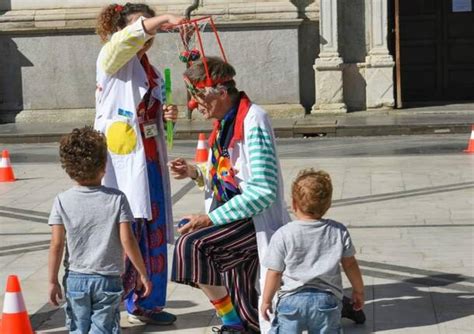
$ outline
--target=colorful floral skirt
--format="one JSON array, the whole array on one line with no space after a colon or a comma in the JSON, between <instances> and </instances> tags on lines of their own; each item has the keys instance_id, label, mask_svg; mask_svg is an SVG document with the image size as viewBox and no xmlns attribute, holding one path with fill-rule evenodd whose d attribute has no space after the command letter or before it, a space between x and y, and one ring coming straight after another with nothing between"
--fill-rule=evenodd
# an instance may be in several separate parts
<instances>
[{"instance_id":1,"label":"colorful floral skirt","mask_svg":"<svg viewBox=\"0 0 474 334\"><path fill-rule=\"evenodd\" d=\"M150 195L153 220L137 219L133 222L132 226L142 254L149 277L153 285L152 293L145 299L139 296L134 289L137 281L138 276L136 270L128 258L126 260L125 274L123 278L125 295L125 306L128 313L141 316L148 316L153 313L161 311L165 305L166 300L167 278L167 255L166 222L165 201L164 194L162 176L160 167L157 161L147 161L147 167L150 189Z\"/></svg>"}]
</instances>

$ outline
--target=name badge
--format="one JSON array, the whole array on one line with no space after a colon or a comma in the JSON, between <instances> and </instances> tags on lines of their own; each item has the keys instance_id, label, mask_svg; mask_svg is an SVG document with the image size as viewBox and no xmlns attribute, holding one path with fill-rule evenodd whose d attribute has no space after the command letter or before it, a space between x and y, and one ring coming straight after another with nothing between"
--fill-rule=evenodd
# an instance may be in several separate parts
<instances>
[{"instance_id":1,"label":"name badge","mask_svg":"<svg viewBox=\"0 0 474 334\"><path fill-rule=\"evenodd\" d=\"M146 139L147 138L156 137L158 134L158 129L156 123L152 122L148 122L143 124L144 134Z\"/></svg>"}]
</instances>

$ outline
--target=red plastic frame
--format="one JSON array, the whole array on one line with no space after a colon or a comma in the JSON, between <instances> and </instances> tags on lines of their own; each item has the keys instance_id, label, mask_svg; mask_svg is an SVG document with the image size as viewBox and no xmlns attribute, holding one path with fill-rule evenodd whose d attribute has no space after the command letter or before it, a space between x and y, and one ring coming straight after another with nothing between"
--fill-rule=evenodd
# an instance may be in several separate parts
<instances>
[{"instance_id":1,"label":"red plastic frame","mask_svg":"<svg viewBox=\"0 0 474 334\"><path fill-rule=\"evenodd\" d=\"M216 39L221 52L222 57L226 63L227 59L219 36L213 20L211 16L204 16L206 17L194 18L196 19L187 20L181 24L173 25L173 27L179 27L189 25L194 25L197 36L198 41L201 54L206 74L206 85L209 87L213 86L213 83L210 77L207 63L201 36L198 24L199 21L209 20L210 25ZM181 36L183 44L186 44L182 36Z\"/></svg>"}]
</instances>

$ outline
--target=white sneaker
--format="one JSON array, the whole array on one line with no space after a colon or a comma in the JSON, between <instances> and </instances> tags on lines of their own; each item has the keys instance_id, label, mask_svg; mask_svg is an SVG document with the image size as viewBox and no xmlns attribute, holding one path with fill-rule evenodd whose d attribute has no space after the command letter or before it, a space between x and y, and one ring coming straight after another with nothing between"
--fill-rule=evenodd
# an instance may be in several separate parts
<instances>
[{"instance_id":1,"label":"white sneaker","mask_svg":"<svg viewBox=\"0 0 474 334\"><path fill-rule=\"evenodd\" d=\"M134 324L138 324L138 325L142 324L142 325L146 323L142 321L141 321L138 316L132 315L133 314L128 314L128 315L127 319L129 323Z\"/></svg>"}]
</instances>

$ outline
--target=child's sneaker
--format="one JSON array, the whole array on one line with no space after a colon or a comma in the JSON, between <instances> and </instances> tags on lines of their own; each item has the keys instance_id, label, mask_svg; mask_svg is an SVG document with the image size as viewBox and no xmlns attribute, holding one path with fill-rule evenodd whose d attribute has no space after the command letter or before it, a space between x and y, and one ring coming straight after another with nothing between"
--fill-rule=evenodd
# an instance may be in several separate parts
<instances>
[{"instance_id":1,"label":"child's sneaker","mask_svg":"<svg viewBox=\"0 0 474 334\"><path fill-rule=\"evenodd\" d=\"M150 316L151 317L128 314L128 321L133 324L146 323L156 325L169 325L173 324L176 320L176 316L170 313L165 311L161 311L161 312L154 313Z\"/></svg>"}]
</instances>

